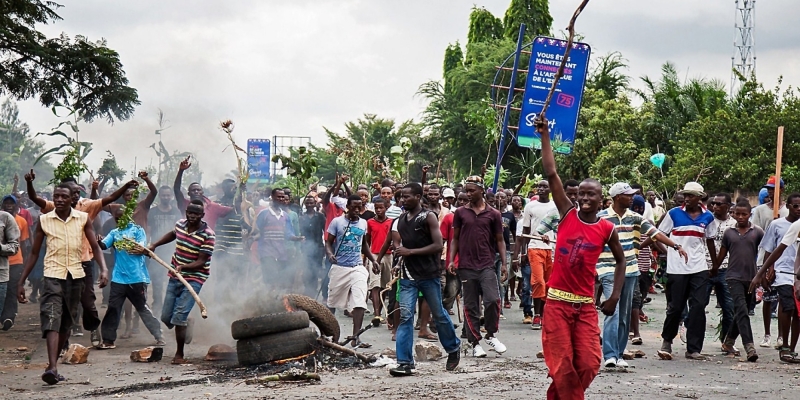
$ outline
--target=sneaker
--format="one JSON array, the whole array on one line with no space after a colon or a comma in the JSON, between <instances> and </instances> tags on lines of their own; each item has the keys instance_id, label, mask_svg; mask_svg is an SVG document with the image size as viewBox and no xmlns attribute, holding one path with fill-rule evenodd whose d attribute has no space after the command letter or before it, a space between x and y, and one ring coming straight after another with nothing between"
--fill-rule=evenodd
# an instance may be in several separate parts
<instances>
[{"instance_id":1,"label":"sneaker","mask_svg":"<svg viewBox=\"0 0 800 400\"><path fill-rule=\"evenodd\" d=\"M748 310L748 316L755 316L755 311L753 310Z\"/></svg>"},{"instance_id":2,"label":"sneaker","mask_svg":"<svg viewBox=\"0 0 800 400\"><path fill-rule=\"evenodd\" d=\"M765 335L763 340L760 344L759 346L762 347L766 347L766 348L770 347L771 342L771 338L770 335Z\"/></svg>"},{"instance_id":3,"label":"sneaker","mask_svg":"<svg viewBox=\"0 0 800 400\"><path fill-rule=\"evenodd\" d=\"M449 371L454 371L458 367L460 360L460 350L459 352L458 350L448 354L448 356L446 364L446 370Z\"/></svg>"},{"instance_id":4,"label":"sneaker","mask_svg":"<svg viewBox=\"0 0 800 400\"><path fill-rule=\"evenodd\" d=\"M531 324L532 322L532 317L530 316L524 316L522 323L525 324Z\"/></svg>"},{"instance_id":5,"label":"sneaker","mask_svg":"<svg viewBox=\"0 0 800 400\"><path fill-rule=\"evenodd\" d=\"M473 346L472 355L476 358L483 358L487 356L486 352L482 349L482 348L479 344Z\"/></svg>"},{"instance_id":6,"label":"sneaker","mask_svg":"<svg viewBox=\"0 0 800 400\"><path fill-rule=\"evenodd\" d=\"M92 331L91 332L91 342L93 346L99 346L102 341L101 337L100 332L99 330L94 330Z\"/></svg>"},{"instance_id":7,"label":"sneaker","mask_svg":"<svg viewBox=\"0 0 800 400\"><path fill-rule=\"evenodd\" d=\"M506 318L502 313L499 315L499 319L502 320L506 320Z\"/></svg>"},{"instance_id":8,"label":"sneaker","mask_svg":"<svg viewBox=\"0 0 800 400\"><path fill-rule=\"evenodd\" d=\"M407 364L400 364L394 368L390 369L389 372L391 376L399 377L406 376L412 376L416 374L415 366Z\"/></svg>"},{"instance_id":9,"label":"sneaker","mask_svg":"<svg viewBox=\"0 0 800 400\"><path fill-rule=\"evenodd\" d=\"M73 328L72 333L71 335L75 337L81 337L84 335L82 330L79 328Z\"/></svg>"},{"instance_id":10,"label":"sneaker","mask_svg":"<svg viewBox=\"0 0 800 400\"><path fill-rule=\"evenodd\" d=\"M603 366L606 368L615 368L617 365L617 359L613 357L612 357L608 359L607 359L603 362Z\"/></svg>"},{"instance_id":11,"label":"sneaker","mask_svg":"<svg viewBox=\"0 0 800 400\"><path fill-rule=\"evenodd\" d=\"M686 329L685 325L681 324L679 329L679 333L680 339L683 343L687 343L686 333Z\"/></svg>"},{"instance_id":12,"label":"sneaker","mask_svg":"<svg viewBox=\"0 0 800 400\"><path fill-rule=\"evenodd\" d=\"M782 336L778 336L776 342L777 342L775 348L777 349L781 349L779 348L783 347L783 340ZM5 328L4 329L5 331Z\"/></svg>"},{"instance_id":13,"label":"sneaker","mask_svg":"<svg viewBox=\"0 0 800 400\"><path fill-rule=\"evenodd\" d=\"M623 359L619 359L618 361L617 359L616 367L621 368L628 368L629 366L629 364Z\"/></svg>"},{"instance_id":14,"label":"sneaker","mask_svg":"<svg viewBox=\"0 0 800 400\"><path fill-rule=\"evenodd\" d=\"M518 299L514 296L513 295L510 299L511 302L516 302L517 300Z\"/></svg>"},{"instance_id":15,"label":"sneaker","mask_svg":"<svg viewBox=\"0 0 800 400\"><path fill-rule=\"evenodd\" d=\"M532 325L531 329L534 330L541 330L542 328L542 319L540 315L535 315L533 318L531 325Z\"/></svg>"},{"instance_id":16,"label":"sneaker","mask_svg":"<svg viewBox=\"0 0 800 400\"><path fill-rule=\"evenodd\" d=\"M510 309L511 307L511 302L507 300L506 300L504 304L504 308L506 309Z\"/></svg>"},{"instance_id":17,"label":"sneaker","mask_svg":"<svg viewBox=\"0 0 800 400\"><path fill-rule=\"evenodd\" d=\"M493 337L485 339L486 342L496 353L500 354L505 353L507 349L505 345L499 341L496 337Z\"/></svg>"},{"instance_id":18,"label":"sneaker","mask_svg":"<svg viewBox=\"0 0 800 400\"><path fill-rule=\"evenodd\" d=\"M747 353L747 361L752 362L756 362L758 359L758 355L757 355L755 347L753 343L749 343L744 345L745 349Z\"/></svg>"},{"instance_id":19,"label":"sneaker","mask_svg":"<svg viewBox=\"0 0 800 400\"><path fill-rule=\"evenodd\" d=\"M3 331L7 331L11 329L14 324L14 322L10 319L5 319L2 324L2 329Z\"/></svg>"}]
</instances>

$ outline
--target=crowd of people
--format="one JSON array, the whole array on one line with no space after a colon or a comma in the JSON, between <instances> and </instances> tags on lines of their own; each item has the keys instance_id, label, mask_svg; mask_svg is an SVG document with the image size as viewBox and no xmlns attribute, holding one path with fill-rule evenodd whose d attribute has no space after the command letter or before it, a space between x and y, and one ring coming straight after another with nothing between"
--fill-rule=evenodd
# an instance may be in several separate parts
<instances>
[{"instance_id":1,"label":"crowd of people","mask_svg":"<svg viewBox=\"0 0 800 400\"><path fill-rule=\"evenodd\" d=\"M390 329L397 348L397 366L389 371L392 376L415 375L414 338L440 342L447 354L446 370L457 369L464 339L474 358L486 357L486 349L501 354L508 350L499 338L504 311L519 301L524 323L541 332L543 355L552 381L547 398L581 398L600 368L627 368L626 347L643 343L638 324L649 320L642 307L661 288L668 301L658 357L673 360L672 341L679 336L686 344L686 359L701 360L706 336L706 310L713 292L721 309L720 352L739 356L736 341L739 336L748 362L759 359L750 322L756 303L762 302L766 335L758 346L771 348L770 320L774 312L778 317L777 347L781 362L800 363L796 350L800 321L796 272L796 243L800 229L800 193L789 194L785 202L774 193L784 182L769 178L757 206L727 193L707 194L698 182L687 182L671 201L673 208L639 185L617 182L610 186L605 199L600 181L560 180L546 124L541 121L543 179L528 193L520 194L524 179L516 189L487 189L483 176L470 176L451 187L427 183L425 166L421 183L400 184L390 180L350 187L348 175L339 175L331 188L315 185L297 199L288 187L247 192L247 186L230 179L223 181L213 201L196 181L183 189L182 175L191 165L188 158L181 163L173 185L157 187L143 171L138 176L149 190L137 199L139 180L131 180L112 192L102 190L107 182L93 182L88 191L74 179L65 179L48 194L36 193L34 170L25 174L26 188L3 197L0 215L0 322L3 330L13 329L19 302L38 302L49 364L41 378L50 385L63 380L56 363L71 338L90 331L92 345L99 349L115 349L120 325L124 319L123 340L137 333L140 320L159 347L167 344L162 328L174 329L177 348L172 363L187 363L183 347L192 340L194 296L210 281L212 296L220 300L242 285L257 284L266 291L305 293L352 318L353 347L366 348L371 345L357 337L367 313ZM173 270L168 273L155 258L168 261ZM453 323L457 311L464 324ZM96 287L103 297L98 306ZM598 310L606 316L600 325Z\"/></svg>"}]
</instances>

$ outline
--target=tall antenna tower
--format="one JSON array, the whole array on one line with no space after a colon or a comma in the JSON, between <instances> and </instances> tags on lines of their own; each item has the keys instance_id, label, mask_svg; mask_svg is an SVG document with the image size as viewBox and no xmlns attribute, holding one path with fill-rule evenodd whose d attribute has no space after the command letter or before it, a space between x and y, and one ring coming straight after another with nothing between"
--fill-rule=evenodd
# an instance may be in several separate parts
<instances>
[{"instance_id":1,"label":"tall antenna tower","mask_svg":"<svg viewBox=\"0 0 800 400\"><path fill-rule=\"evenodd\" d=\"M754 40L755 18L755 0L736 0L735 23L734 52L732 59L732 73L730 93L733 97L738 91L741 84L736 71L748 78L755 73L756 67L755 45Z\"/></svg>"}]
</instances>

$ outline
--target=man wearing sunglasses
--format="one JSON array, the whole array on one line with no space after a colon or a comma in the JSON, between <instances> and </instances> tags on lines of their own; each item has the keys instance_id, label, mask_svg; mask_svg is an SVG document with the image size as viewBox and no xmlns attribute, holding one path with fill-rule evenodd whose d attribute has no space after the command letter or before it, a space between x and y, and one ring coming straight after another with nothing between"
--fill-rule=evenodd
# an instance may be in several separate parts
<instances>
[{"instance_id":1,"label":"man wearing sunglasses","mask_svg":"<svg viewBox=\"0 0 800 400\"><path fill-rule=\"evenodd\" d=\"M706 255L706 259L709 270L713 268L713 261L721 248L723 235L726 230L736 226L736 220L729 213L732 203L731 196L727 193L720 193L713 197L709 205L715 219L716 225L716 229L713 236L714 246L714 253L712 254L710 248ZM717 275L709 280L708 288L709 294L713 289L716 294L718 304L722 311L722 328L720 332L720 341L723 341L733 321L733 301L726 282L726 278L728 265L728 256L720 264ZM736 348L727 350L736 352ZM723 345L723 352L726 352Z\"/></svg>"}]
</instances>

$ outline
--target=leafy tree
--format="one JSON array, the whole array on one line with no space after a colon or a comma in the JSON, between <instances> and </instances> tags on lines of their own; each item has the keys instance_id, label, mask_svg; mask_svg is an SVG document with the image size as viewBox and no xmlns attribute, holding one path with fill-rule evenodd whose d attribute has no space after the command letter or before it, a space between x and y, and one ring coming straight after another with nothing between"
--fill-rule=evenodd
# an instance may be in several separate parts
<instances>
[{"instance_id":1,"label":"leafy tree","mask_svg":"<svg viewBox=\"0 0 800 400\"><path fill-rule=\"evenodd\" d=\"M28 125L20 120L18 107L14 101L6 99L0 107L0 193L5 194L10 193L12 185L12 179L15 174L21 177L23 173L31 169L38 156L43 152L44 144L34 139L30 133ZM54 167L49 162L46 155L37 168L37 174L40 178L36 182L39 186L51 179Z\"/></svg>"},{"instance_id":2,"label":"leafy tree","mask_svg":"<svg viewBox=\"0 0 800 400\"><path fill-rule=\"evenodd\" d=\"M139 103L137 91L129 86L118 53L107 47L104 40L93 42L79 35L72 39L65 34L55 38L48 38L36 29L36 25L45 25L62 19L55 11L62 6L52 1L34 0L17 0L0 2L0 95L9 95L19 100L35 97L45 106L70 105L87 123L98 117L110 121L129 119Z\"/></svg>"},{"instance_id":3,"label":"leafy tree","mask_svg":"<svg viewBox=\"0 0 800 400\"><path fill-rule=\"evenodd\" d=\"M468 39L468 44L473 44L477 43L494 41L503 37L503 25L502 21L485 8L473 6L472 12L470 14L469 29L467 37Z\"/></svg>"},{"instance_id":4,"label":"leafy tree","mask_svg":"<svg viewBox=\"0 0 800 400\"><path fill-rule=\"evenodd\" d=\"M549 0L511 0L511 3L505 13L503 21L504 31L504 36L509 39L516 41L518 37L519 28L522 23L526 23L526 37L530 43L532 38L541 35L549 35L551 31L553 19L549 12Z\"/></svg>"},{"instance_id":5,"label":"leafy tree","mask_svg":"<svg viewBox=\"0 0 800 400\"><path fill-rule=\"evenodd\" d=\"M629 76L621 71L628 69L627 60L625 60L620 52L612 52L595 60L594 67L589 75L586 85L589 88L600 91L604 94L607 99L613 99L626 90L627 90L630 80Z\"/></svg>"}]
</instances>

